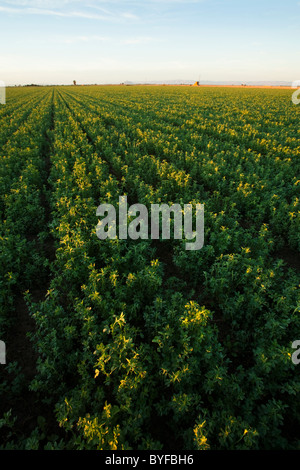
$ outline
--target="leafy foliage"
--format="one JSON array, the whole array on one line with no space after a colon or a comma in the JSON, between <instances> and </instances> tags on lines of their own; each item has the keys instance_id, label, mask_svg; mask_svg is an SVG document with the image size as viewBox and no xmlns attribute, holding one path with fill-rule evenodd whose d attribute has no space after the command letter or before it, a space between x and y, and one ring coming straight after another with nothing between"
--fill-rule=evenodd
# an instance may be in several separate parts
<instances>
[{"instance_id":1,"label":"leafy foliage","mask_svg":"<svg viewBox=\"0 0 300 470\"><path fill-rule=\"evenodd\" d=\"M31 339L37 357L36 370L28 391L36 402L48 405L55 414L55 434L45 417L40 417L34 429L24 435L18 431L17 417L11 404L4 401L0 430L8 430L2 448L199 450L230 449L299 449L299 436L295 431L299 426L299 371L291 360L291 344L299 335L299 278L296 263L288 265L280 255L280 250L299 256L299 131L296 127L299 110L291 106L288 92L281 90L230 89L174 87L60 87L53 89L11 91L12 106L1 113L1 187L1 307L0 328L2 336L11 328L18 292L34 289L38 275L44 288L43 300L35 301L29 293L25 296L29 313L35 324ZM118 205L118 197L126 194L130 203L205 203L205 245L199 252L186 252L181 241L117 240L98 241L95 230L97 205L104 202ZM2 397L14 388L13 398L21 399L22 382L7 379L0 384ZM54 241L55 257L50 259L43 243L50 235Z\"/></svg>"}]
</instances>

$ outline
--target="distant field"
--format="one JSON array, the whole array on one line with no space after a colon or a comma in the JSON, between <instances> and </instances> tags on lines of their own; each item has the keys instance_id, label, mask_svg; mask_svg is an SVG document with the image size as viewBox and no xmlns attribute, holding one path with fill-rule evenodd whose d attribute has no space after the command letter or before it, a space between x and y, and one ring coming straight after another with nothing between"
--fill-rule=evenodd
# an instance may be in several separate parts
<instances>
[{"instance_id":1,"label":"distant field","mask_svg":"<svg viewBox=\"0 0 300 470\"><path fill-rule=\"evenodd\" d=\"M8 361L0 366L0 449L34 449L163 450L300 449L300 366L292 362L292 342L300 338L299 272L300 230L300 107L291 103L291 89L237 87L125 86L75 86L7 88L7 104L0 107L0 212L1 216L0 285L0 339L6 343ZM205 208L205 240L201 251L185 251L182 240L99 240L96 235L96 208L102 203L117 205L121 195L127 195L129 203L203 204Z\"/></svg>"}]
</instances>

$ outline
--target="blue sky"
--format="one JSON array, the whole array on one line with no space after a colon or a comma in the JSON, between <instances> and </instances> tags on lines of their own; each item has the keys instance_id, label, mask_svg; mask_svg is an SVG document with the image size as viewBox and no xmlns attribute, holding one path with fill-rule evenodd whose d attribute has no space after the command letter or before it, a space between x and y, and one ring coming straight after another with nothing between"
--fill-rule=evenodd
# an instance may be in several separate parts
<instances>
[{"instance_id":1,"label":"blue sky","mask_svg":"<svg viewBox=\"0 0 300 470\"><path fill-rule=\"evenodd\" d=\"M300 51L299 47L300 31L300 0L137 0L90 0L86 1L74 0L16 0L12 1L0 1L0 77L7 85L30 83L53 84L67 84L76 79L78 83L119 83L125 81L185 80L218 81L292 81L300 79Z\"/></svg>"}]
</instances>

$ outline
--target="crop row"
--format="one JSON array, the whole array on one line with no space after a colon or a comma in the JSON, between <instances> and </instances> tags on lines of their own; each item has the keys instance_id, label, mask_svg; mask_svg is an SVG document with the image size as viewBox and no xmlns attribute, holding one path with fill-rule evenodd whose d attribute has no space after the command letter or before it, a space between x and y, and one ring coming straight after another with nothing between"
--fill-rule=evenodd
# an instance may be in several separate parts
<instances>
[{"instance_id":1,"label":"crop row","mask_svg":"<svg viewBox=\"0 0 300 470\"><path fill-rule=\"evenodd\" d=\"M5 413L0 428L13 416L16 421L26 408L26 398L28 393L24 370L35 366L30 350L26 350L24 355L23 350L28 347L26 340L26 327L29 323L29 317L23 297L27 289L43 289L47 278L47 257L45 251L45 241L47 237L45 230L46 221L45 206L45 185L47 174L45 156L47 141L47 134L51 126L51 114L52 90L44 90L25 97L25 104L13 112L13 118L6 117L13 123L19 123L17 129L7 134L6 143L1 149L0 172L1 197L0 202L0 240L1 244L0 259L0 306L1 310L0 323L0 337L7 345L7 367L1 366L1 415ZM6 442L11 435L5 427L1 431L1 441ZM13 434L20 437L20 420ZM34 369L28 371L32 378Z\"/></svg>"},{"instance_id":2,"label":"crop row","mask_svg":"<svg viewBox=\"0 0 300 470\"><path fill-rule=\"evenodd\" d=\"M200 96L197 89L172 87L65 87L49 90L21 127L29 154L22 155L21 134L7 147L8 163L3 159L2 210L6 236L12 230L5 253L19 263L16 267L9 260L4 267L2 279L10 272L13 286L21 279L20 266L26 267L21 286L29 288L39 265L49 270L47 290L41 302L26 295L29 312L36 326L31 339L37 355L36 373L29 392L54 411L60 430L52 437L46 423L24 444L12 439L7 446L56 449L182 449L260 449L297 448L299 442L293 432L299 421L299 375L291 360L291 344L299 332L299 298L297 273L272 257L279 246L299 249L299 215L296 171L299 148L293 136L294 116L282 92L227 91L223 94L209 89ZM96 207L104 202L116 205L125 193L130 203L205 203L205 244L199 252L185 252L183 242L176 240L99 240L96 235ZM51 260L36 241L52 237L55 259ZM8 302L14 303L14 289L7 282L2 286ZM18 256L13 248L21 237Z\"/></svg>"},{"instance_id":3,"label":"crop row","mask_svg":"<svg viewBox=\"0 0 300 470\"><path fill-rule=\"evenodd\" d=\"M293 397L300 389L290 358L290 341L298 330L296 276L291 272L287 280L280 264L269 259L272 237L266 224L258 225L257 232L240 228L238 208L217 207L220 203L213 188L207 191L183 169L177 169L175 159L167 159L150 153L146 134L147 120L137 127L122 118L103 111L101 103L90 112L85 101L76 100L60 89L55 102L55 130L51 172L52 196L52 229L57 245L52 281L46 300L31 310L38 327L36 338L40 358L37 375L32 387L53 403L61 426L69 433L69 441L59 442L61 447L106 449L127 448L270 448L288 446L286 424L295 420L298 412ZM143 203L169 201L198 200L206 195L206 244L201 252L190 255L174 242L163 243L158 250L152 242L115 240L99 241L95 235L95 211L100 201L115 203L122 193Z\"/></svg>"}]
</instances>

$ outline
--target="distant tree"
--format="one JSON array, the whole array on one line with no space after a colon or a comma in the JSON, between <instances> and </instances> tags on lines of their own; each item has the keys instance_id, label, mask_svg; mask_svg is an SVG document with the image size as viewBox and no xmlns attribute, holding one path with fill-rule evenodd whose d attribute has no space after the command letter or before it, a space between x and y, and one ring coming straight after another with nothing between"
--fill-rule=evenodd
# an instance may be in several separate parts
<instances>
[{"instance_id":1,"label":"distant tree","mask_svg":"<svg viewBox=\"0 0 300 470\"><path fill-rule=\"evenodd\" d=\"M76 85L76 80L73 80L73 85Z\"/></svg>"}]
</instances>

